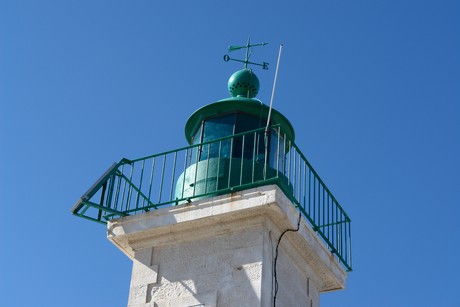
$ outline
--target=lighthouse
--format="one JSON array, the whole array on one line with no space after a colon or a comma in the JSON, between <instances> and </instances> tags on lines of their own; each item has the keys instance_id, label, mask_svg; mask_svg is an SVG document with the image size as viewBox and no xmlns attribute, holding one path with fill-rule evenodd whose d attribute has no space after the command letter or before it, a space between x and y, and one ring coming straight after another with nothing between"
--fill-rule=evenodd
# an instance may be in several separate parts
<instances>
[{"instance_id":1,"label":"lighthouse","mask_svg":"<svg viewBox=\"0 0 460 307\"><path fill-rule=\"evenodd\" d=\"M247 50L244 60L233 59L226 55L223 60L242 62L244 67L232 74L228 81L229 97L209 103L192 113L185 125L186 147L135 159L123 159L109 167L72 208L72 214L106 225L108 239L133 261L128 306L319 306L321 293L345 288L348 271L352 271L350 218L335 198L296 144L294 128L286 117L257 98L260 85L258 77L250 66L268 68L268 63L250 63L250 49L267 44L252 44L249 40L246 45L229 47L229 51Z\"/></svg>"}]
</instances>

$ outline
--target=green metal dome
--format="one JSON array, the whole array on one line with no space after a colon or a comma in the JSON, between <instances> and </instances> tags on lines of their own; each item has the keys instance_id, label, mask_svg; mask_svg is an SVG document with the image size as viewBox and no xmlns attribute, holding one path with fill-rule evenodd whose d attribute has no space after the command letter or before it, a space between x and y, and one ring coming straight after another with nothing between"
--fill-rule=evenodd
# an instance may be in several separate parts
<instances>
[{"instance_id":1,"label":"green metal dome","mask_svg":"<svg viewBox=\"0 0 460 307\"><path fill-rule=\"evenodd\" d=\"M259 81L256 75L249 69L245 68L238 71L232 74L232 75L229 79L228 84L228 88L229 92L232 97L239 97L254 98L258 94L259 88Z\"/></svg>"}]
</instances>

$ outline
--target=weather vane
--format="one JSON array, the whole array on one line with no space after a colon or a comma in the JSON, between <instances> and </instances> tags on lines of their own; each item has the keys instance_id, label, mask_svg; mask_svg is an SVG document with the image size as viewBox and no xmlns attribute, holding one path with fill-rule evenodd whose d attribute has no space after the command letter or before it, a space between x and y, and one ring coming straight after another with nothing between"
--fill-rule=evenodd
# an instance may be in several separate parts
<instances>
[{"instance_id":1,"label":"weather vane","mask_svg":"<svg viewBox=\"0 0 460 307\"><path fill-rule=\"evenodd\" d=\"M230 60L244 63L244 68L247 68L247 65L250 64L261 66L263 67L261 68L267 70L268 68L269 63L265 62L262 62L262 64L258 63L251 62L249 61L252 51L250 48L258 46L264 46L268 44L269 43L262 42L264 43L254 44L251 45L250 40L248 37L248 41L246 45L242 46L229 46L227 51L231 52L242 49L246 49L246 53L245 60L234 59L229 57L226 53L223 58L225 62L231 61Z\"/></svg>"}]
</instances>

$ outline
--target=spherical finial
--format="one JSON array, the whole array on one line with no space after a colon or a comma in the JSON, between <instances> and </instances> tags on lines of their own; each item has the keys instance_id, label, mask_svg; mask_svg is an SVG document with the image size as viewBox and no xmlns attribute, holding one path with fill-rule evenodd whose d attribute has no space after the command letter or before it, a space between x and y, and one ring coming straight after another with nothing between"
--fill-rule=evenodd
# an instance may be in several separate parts
<instances>
[{"instance_id":1,"label":"spherical finial","mask_svg":"<svg viewBox=\"0 0 460 307\"><path fill-rule=\"evenodd\" d=\"M228 82L228 89L231 96L236 97L241 97L254 98L258 94L259 88L259 81L256 75L249 69L246 68L233 73Z\"/></svg>"}]
</instances>

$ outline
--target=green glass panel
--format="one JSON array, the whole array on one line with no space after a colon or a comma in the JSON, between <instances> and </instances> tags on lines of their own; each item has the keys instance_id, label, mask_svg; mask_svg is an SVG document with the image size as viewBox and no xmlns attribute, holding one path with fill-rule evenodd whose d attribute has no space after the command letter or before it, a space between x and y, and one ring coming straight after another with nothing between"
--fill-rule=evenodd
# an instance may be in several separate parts
<instances>
[{"instance_id":1,"label":"green glass panel","mask_svg":"<svg viewBox=\"0 0 460 307\"><path fill-rule=\"evenodd\" d=\"M204 125L203 142L210 141L233 135L234 131L235 114L228 114L220 117L210 118L205 120ZM200 160L204 160L208 158L208 151L209 153L209 158L214 158L219 156L219 146L221 147L220 152L220 157L230 157L231 140L228 139L221 142L212 143L209 149L207 148L203 148L200 156Z\"/></svg>"}]
</instances>

